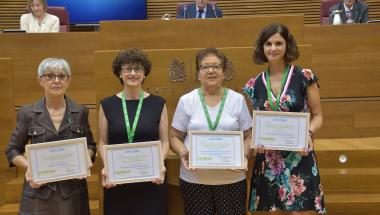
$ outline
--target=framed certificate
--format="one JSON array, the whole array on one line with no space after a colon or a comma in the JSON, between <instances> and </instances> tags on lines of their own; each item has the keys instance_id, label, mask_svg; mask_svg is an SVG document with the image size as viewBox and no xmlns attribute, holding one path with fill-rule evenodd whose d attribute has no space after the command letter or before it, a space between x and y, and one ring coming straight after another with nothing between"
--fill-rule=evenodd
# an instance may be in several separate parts
<instances>
[{"instance_id":1,"label":"framed certificate","mask_svg":"<svg viewBox=\"0 0 380 215\"><path fill-rule=\"evenodd\" d=\"M189 168L210 169L244 169L244 148L243 131L189 131Z\"/></svg>"},{"instance_id":2,"label":"framed certificate","mask_svg":"<svg viewBox=\"0 0 380 215\"><path fill-rule=\"evenodd\" d=\"M30 175L35 183L45 183L90 176L89 163L90 162L87 147L87 142L85 137L81 138L71 139L49 142L34 144L30 144L26 146L26 155L28 160Z\"/></svg>"},{"instance_id":3,"label":"framed certificate","mask_svg":"<svg viewBox=\"0 0 380 215\"><path fill-rule=\"evenodd\" d=\"M107 175L107 183L119 184L139 182L149 181L160 178L162 164L161 153L161 141L153 141L151 142L144 142L132 143L109 145L104 145L104 156L105 168Z\"/></svg>"},{"instance_id":4,"label":"framed certificate","mask_svg":"<svg viewBox=\"0 0 380 215\"><path fill-rule=\"evenodd\" d=\"M253 111L252 142L251 148L257 148L258 146L262 146L266 149L278 150L297 151L301 151L308 147L308 141L309 121L310 113L288 112L264 111Z\"/></svg>"}]
</instances>

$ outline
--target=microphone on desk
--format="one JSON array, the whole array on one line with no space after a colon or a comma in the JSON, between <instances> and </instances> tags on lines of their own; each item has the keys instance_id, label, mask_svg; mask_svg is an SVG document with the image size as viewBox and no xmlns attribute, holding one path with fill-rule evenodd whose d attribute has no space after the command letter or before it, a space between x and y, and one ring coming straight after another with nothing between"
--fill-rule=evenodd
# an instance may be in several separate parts
<instances>
[{"instance_id":1,"label":"microphone on desk","mask_svg":"<svg viewBox=\"0 0 380 215\"><path fill-rule=\"evenodd\" d=\"M161 20L170 20L171 15L166 13L163 15L162 14Z\"/></svg>"},{"instance_id":2,"label":"microphone on desk","mask_svg":"<svg viewBox=\"0 0 380 215\"><path fill-rule=\"evenodd\" d=\"M218 18L215 8L215 7L214 3L211 3L211 4L213 11L213 12L215 16L215 18Z\"/></svg>"}]
</instances>

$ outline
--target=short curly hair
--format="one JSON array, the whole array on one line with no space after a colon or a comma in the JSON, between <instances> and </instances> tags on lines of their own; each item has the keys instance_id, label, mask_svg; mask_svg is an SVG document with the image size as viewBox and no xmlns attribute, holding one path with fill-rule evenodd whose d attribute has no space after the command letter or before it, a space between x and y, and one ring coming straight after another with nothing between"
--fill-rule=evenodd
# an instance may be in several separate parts
<instances>
[{"instance_id":1,"label":"short curly hair","mask_svg":"<svg viewBox=\"0 0 380 215\"><path fill-rule=\"evenodd\" d=\"M299 55L298 47L294 38L286 26L282 24L273 23L263 28L256 42L256 45L253 56L253 61L258 64L263 64L268 62L268 60L265 55L264 53L264 49L263 47L265 42L273 35L277 33L278 33L285 39L286 43L286 48L284 58L284 60L286 64L290 63L295 60L298 59Z\"/></svg>"},{"instance_id":2,"label":"short curly hair","mask_svg":"<svg viewBox=\"0 0 380 215\"><path fill-rule=\"evenodd\" d=\"M113 62L112 67L113 72L118 79L120 80L121 84L124 84L122 79L120 77L121 71L121 67L125 64L129 64L142 66L144 70L144 74L146 78L150 74L151 70L151 63L148 57L142 50L135 48L131 48L122 51L117 55Z\"/></svg>"},{"instance_id":3,"label":"short curly hair","mask_svg":"<svg viewBox=\"0 0 380 215\"><path fill-rule=\"evenodd\" d=\"M218 58L220 59L223 71L224 72L226 71L227 63L227 59L224 53L213 47L209 47L199 51L196 55L196 76L198 76L200 70L201 62L206 56L210 55L214 55Z\"/></svg>"}]
</instances>

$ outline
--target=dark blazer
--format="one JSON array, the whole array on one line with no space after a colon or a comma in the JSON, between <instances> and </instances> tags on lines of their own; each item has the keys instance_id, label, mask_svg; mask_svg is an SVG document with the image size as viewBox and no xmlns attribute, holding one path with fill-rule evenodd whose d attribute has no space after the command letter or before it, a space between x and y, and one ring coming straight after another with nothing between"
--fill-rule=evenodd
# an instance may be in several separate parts
<instances>
[{"instance_id":1,"label":"dark blazer","mask_svg":"<svg viewBox=\"0 0 380 215\"><path fill-rule=\"evenodd\" d=\"M96 147L91 130L89 125L88 116L89 113L86 107L76 104L67 97L65 97L66 103L66 111L60 127L58 131L55 129L45 105L45 98L40 99L39 101L33 104L23 106L18 112L16 126L11 135L10 141L6 150L6 155L10 166L14 166L12 163L12 159L19 155L23 155L25 151L25 145L30 141L31 144L36 144L49 141L54 141L74 138L85 137L87 138L88 149L92 150L94 156L96 151ZM86 180L73 179L57 182L49 183L37 189L32 189L26 181L24 181L23 190L23 194L27 197L43 199L48 199L56 189L60 189L62 198L68 198L72 196L87 193L87 187Z\"/></svg>"},{"instance_id":2,"label":"dark blazer","mask_svg":"<svg viewBox=\"0 0 380 215\"><path fill-rule=\"evenodd\" d=\"M177 14L177 19L192 19L196 18L197 14L196 3L191 3L187 4L184 4L181 6L180 7ZM209 18L219 18L223 17L221 9L214 4L209 3L208 5L207 3L206 16L204 17Z\"/></svg>"},{"instance_id":3,"label":"dark blazer","mask_svg":"<svg viewBox=\"0 0 380 215\"><path fill-rule=\"evenodd\" d=\"M369 10L368 5L361 1L356 0L353 6L352 15L351 19L355 22L353 23L367 23L368 21L368 12ZM340 16L343 24L344 23L345 24L347 20L343 1L333 6L329 9L329 14L332 14L332 11L338 10L342 10L342 12L340 14ZM331 15L329 19L329 24L331 24L333 23L334 15Z\"/></svg>"}]
</instances>

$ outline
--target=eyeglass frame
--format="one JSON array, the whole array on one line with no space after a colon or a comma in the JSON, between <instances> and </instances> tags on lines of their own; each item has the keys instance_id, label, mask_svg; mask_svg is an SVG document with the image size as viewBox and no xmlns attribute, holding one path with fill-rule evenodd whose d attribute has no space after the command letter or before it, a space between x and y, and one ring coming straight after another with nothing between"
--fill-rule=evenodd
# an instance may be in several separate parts
<instances>
[{"instance_id":1,"label":"eyeglass frame","mask_svg":"<svg viewBox=\"0 0 380 215\"><path fill-rule=\"evenodd\" d=\"M134 71L135 73L140 74L145 73L145 68L141 66L132 67L130 66L123 66L119 67L121 68L121 73L127 73L129 74L133 72Z\"/></svg>"},{"instance_id":2,"label":"eyeglass frame","mask_svg":"<svg viewBox=\"0 0 380 215\"><path fill-rule=\"evenodd\" d=\"M221 64L213 64L211 65L200 65L199 67L199 71L207 72L211 71L209 70L212 69L212 71L217 72L223 71L223 65Z\"/></svg>"},{"instance_id":3,"label":"eyeglass frame","mask_svg":"<svg viewBox=\"0 0 380 215\"><path fill-rule=\"evenodd\" d=\"M58 81L68 81L68 80L70 77L71 76L65 73L56 74L54 73L48 73L46 74L44 74L39 77L46 79L44 80L49 81L55 81L58 77ZM53 76L54 74L54 78L50 79L52 78L48 78L48 75L49 75ZM65 76L63 79L63 75Z\"/></svg>"}]
</instances>

